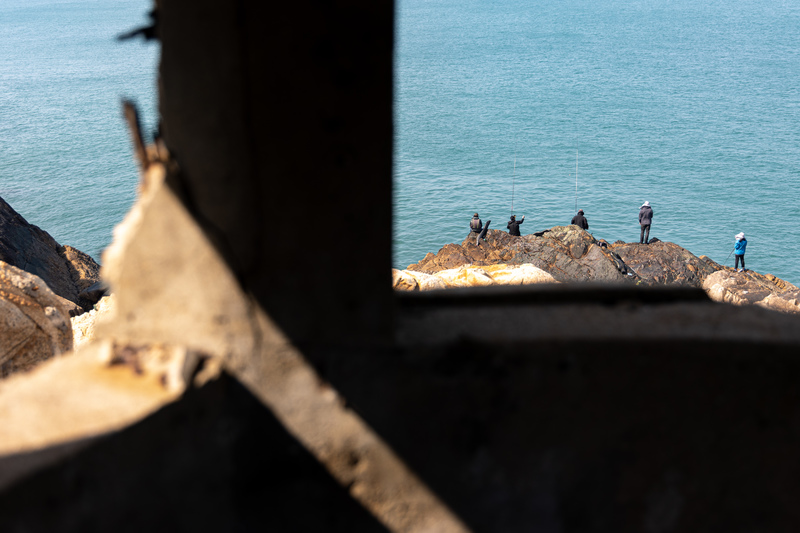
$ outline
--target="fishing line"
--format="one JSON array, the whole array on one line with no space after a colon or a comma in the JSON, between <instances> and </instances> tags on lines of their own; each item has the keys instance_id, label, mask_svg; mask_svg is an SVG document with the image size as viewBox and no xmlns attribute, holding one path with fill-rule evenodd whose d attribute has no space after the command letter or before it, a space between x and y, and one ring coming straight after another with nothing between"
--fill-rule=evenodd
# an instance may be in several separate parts
<instances>
[{"instance_id":1,"label":"fishing line","mask_svg":"<svg viewBox=\"0 0 800 533\"><path fill-rule=\"evenodd\" d=\"M575 211L577 214L578 196L578 150L576 150L576 170L575 175L576 175L575 196Z\"/></svg>"},{"instance_id":2,"label":"fishing line","mask_svg":"<svg viewBox=\"0 0 800 533\"><path fill-rule=\"evenodd\" d=\"M515 133L514 148L514 162L512 176L512 192L511 211L511 215L514 215L514 204L515 182L515 178L516 160L517 156L516 147L516 135Z\"/></svg>"}]
</instances>

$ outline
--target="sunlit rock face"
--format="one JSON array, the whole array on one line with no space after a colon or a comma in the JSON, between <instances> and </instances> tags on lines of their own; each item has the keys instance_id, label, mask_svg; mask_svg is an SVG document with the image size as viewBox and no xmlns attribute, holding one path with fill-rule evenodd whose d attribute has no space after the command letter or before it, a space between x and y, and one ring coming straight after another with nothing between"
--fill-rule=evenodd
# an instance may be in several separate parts
<instances>
[{"instance_id":1,"label":"sunlit rock face","mask_svg":"<svg viewBox=\"0 0 800 533\"><path fill-rule=\"evenodd\" d=\"M632 282L642 284L679 284L699 287L704 277L715 270L712 266L675 244L658 242L651 245L627 244L610 244L596 239L588 232L574 225L557 227L516 238L500 230L490 230L485 239L478 241L476 234L468 235L461 244L447 244L435 254L430 253L418 263L409 266L407 270L432 273L468 265L483 266L502 264L514 265L529 264L552 275L555 280L562 282Z\"/></svg>"},{"instance_id":2,"label":"sunlit rock face","mask_svg":"<svg viewBox=\"0 0 800 533\"><path fill-rule=\"evenodd\" d=\"M37 276L43 280L54 293L73 303L70 313L74 315L90 309L97 300L84 293L85 290L100 280L100 266L88 255L70 246L62 246L45 231L34 225L30 224L6 202L0 197L0 260Z\"/></svg>"},{"instance_id":3,"label":"sunlit rock face","mask_svg":"<svg viewBox=\"0 0 800 533\"><path fill-rule=\"evenodd\" d=\"M462 266L454 269L442 270L432 274L409 270L402 270L393 269L393 289L402 291L431 290L465 287L474 287L494 285L530 285L544 283L557 283L553 276L539 268L529 264L515 265L498 264L483 266Z\"/></svg>"},{"instance_id":4,"label":"sunlit rock face","mask_svg":"<svg viewBox=\"0 0 800 533\"><path fill-rule=\"evenodd\" d=\"M766 308L789 313L800 313L800 306L798 302L800 291L797 287L771 275L762 275L751 271L737 272L731 269L717 271L707 277L703 285L704 289L712 300L737 305L755 304Z\"/></svg>"},{"instance_id":5,"label":"sunlit rock face","mask_svg":"<svg viewBox=\"0 0 800 533\"><path fill-rule=\"evenodd\" d=\"M458 268L466 265L485 266L502 264L513 265L529 264L550 274L556 281L623 281L634 276L629 276L623 261L607 247L600 246L591 234L575 226L557 226L548 230L516 238L500 230L489 230L485 239L478 242L476 233L468 235L461 244L447 244L435 254L430 253L418 263L409 266L407 270L431 273Z\"/></svg>"},{"instance_id":6,"label":"sunlit rock face","mask_svg":"<svg viewBox=\"0 0 800 533\"><path fill-rule=\"evenodd\" d=\"M97 322L104 319L107 320L113 315L115 295L109 295L100 299L95 305L93 309L78 316L71 317L71 321L73 333L73 345L75 350L78 350L80 346L92 340L94 337L95 326Z\"/></svg>"},{"instance_id":7,"label":"sunlit rock face","mask_svg":"<svg viewBox=\"0 0 800 533\"><path fill-rule=\"evenodd\" d=\"M713 300L736 304L757 304L772 309L787 312L800 312L797 302L798 287L769 273L765 275L750 271L739 273L715 262L706 256L698 256L673 243L654 240L647 244L617 242L612 244L594 238L590 233L575 226L558 226L518 238L498 230L490 230L479 243L476 234L471 234L460 244L447 244L435 254L430 253L404 271L392 271L395 290L420 290L461 286L475 286L499 284L524 284L550 282L539 273L526 281L518 281L521 270L510 270L506 277L491 269L535 268L559 282L623 282L646 286L673 286L703 288Z\"/></svg>"},{"instance_id":8,"label":"sunlit rock face","mask_svg":"<svg viewBox=\"0 0 800 533\"><path fill-rule=\"evenodd\" d=\"M72 349L72 333L69 314L64 298L57 297L40 278L0 260L0 379L14 373L29 370L41 362L66 352Z\"/></svg>"}]
</instances>

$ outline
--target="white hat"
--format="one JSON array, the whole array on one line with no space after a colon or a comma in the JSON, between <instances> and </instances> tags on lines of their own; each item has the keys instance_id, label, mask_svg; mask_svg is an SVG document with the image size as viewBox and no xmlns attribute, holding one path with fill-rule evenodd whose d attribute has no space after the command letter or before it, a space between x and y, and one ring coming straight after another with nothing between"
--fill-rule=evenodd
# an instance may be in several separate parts
<instances>
[{"instance_id":1,"label":"white hat","mask_svg":"<svg viewBox=\"0 0 800 533\"><path fill-rule=\"evenodd\" d=\"M641 206L643 207L648 206L649 208L650 204L649 201L645 201L643 205Z\"/></svg>"},{"instance_id":2,"label":"white hat","mask_svg":"<svg viewBox=\"0 0 800 533\"><path fill-rule=\"evenodd\" d=\"M744 232L741 232L735 236L736 240L741 240L745 238L745 236Z\"/></svg>"}]
</instances>

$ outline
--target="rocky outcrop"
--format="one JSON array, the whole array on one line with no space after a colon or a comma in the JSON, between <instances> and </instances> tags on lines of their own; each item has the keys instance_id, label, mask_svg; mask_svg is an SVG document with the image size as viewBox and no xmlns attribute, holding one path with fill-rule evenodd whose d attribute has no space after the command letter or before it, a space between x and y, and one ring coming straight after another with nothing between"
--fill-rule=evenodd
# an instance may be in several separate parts
<instances>
[{"instance_id":1,"label":"rocky outcrop","mask_svg":"<svg viewBox=\"0 0 800 533\"><path fill-rule=\"evenodd\" d=\"M6 202L0 197L0 260L41 278L55 294L73 303L72 314L78 314L84 310L89 310L97 300L91 301L90 297L80 295L84 290L100 280L100 266L88 255L72 247L59 245L49 234L38 227L30 224Z\"/></svg>"},{"instance_id":2,"label":"rocky outcrop","mask_svg":"<svg viewBox=\"0 0 800 533\"><path fill-rule=\"evenodd\" d=\"M575 226L557 226L550 229L520 237L513 237L503 231L489 230L486 241L476 244L475 235L470 235L460 244L447 244L435 254L429 252L420 262L408 266L408 274L423 273L429 274L470 265L482 267L502 264L511 265L530 264L548 273L558 282L633 282L640 285L671 285L701 288L708 277L718 271L734 272L730 268L722 266L705 256L698 257L676 244L653 239L648 245L618 241L612 244L594 238L590 233ZM773 292L787 291L797 289L793 285L771 275L764 275L748 272L754 279L758 279Z\"/></svg>"},{"instance_id":3,"label":"rocky outcrop","mask_svg":"<svg viewBox=\"0 0 800 533\"><path fill-rule=\"evenodd\" d=\"M417 264L409 265L408 270L426 273L432 273L468 265L487 266L501 263L511 265L530 264L548 273L557 281L563 282L578 281L594 281L617 282L637 279L636 274L628 268L623 260L611 247L599 245L592 235L576 226L558 226L548 230L520 237L514 237L500 230L489 230L487 240L476 244L475 237L470 235L460 245L448 244L435 255L430 253Z\"/></svg>"},{"instance_id":4,"label":"rocky outcrop","mask_svg":"<svg viewBox=\"0 0 800 533\"><path fill-rule=\"evenodd\" d=\"M557 281L622 281L636 276L627 269L621 258L609 248L599 246L592 235L576 226L557 226L549 230L521 237L513 237L504 231L489 230L486 240L476 244L474 235L470 235L460 244L448 244L436 254L428 254L418 263L408 266L409 271L432 273L468 265L485 266L500 264L516 265L529 264L550 274Z\"/></svg>"},{"instance_id":5,"label":"rocky outcrop","mask_svg":"<svg viewBox=\"0 0 800 533\"><path fill-rule=\"evenodd\" d=\"M93 309L78 316L71 317L71 321L73 336L73 345L76 352L80 346L94 339L95 323L103 317L109 317L114 309L114 295L108 295L100 299L95 305Z\"/></svg>"},{"instance_id":6,"label":"rocky outcrop","mask_svg":"<svg viewBox=\"0 0 800 533\"><path fill-rule=\"evenodd\" d=\"M393 289L398 290L432 290L450 288L496 285L527 285L545 283L557 283L552 275L530 264L516 265L497 264L484 266L462 266L454 269L442 270L432 274L409 270L402 270L393 269Z\"/></svg>"},{"instance_id":7,"label":"rocky outcrop","mask_svg":"<svg viewBox=\"0 0 800 533\"><path fill-rule=\"evenodd\" d=\"M712 261L699 258L687 250L671 242L657 241L647 245L635 243L609 245L612 251L620 256L627 266L635 272L641 280L648 284L689 286L702 287L704 279L722 267Z\"/></svg>"},{"instance_id":8,"label":"rocky outcrop","mask_svg":"<svg viewBox=\"0 0 800 533\"><path fill-rule=\"evenodd\" d=\"M800 291L797 287L771 275L763 275L752 271L738 272L732 269L725 269L713 273L706 278L703 287L712 300L737 305L745 305L752 304L779 311L791 313L800 313L800 305L798 301L800 297Z\"/></svg>"},{"instance_id":9,"label":"rocky outcrop","mask_svg":"<svg viewBox=\"0 0 800 533\"><path fill-rule=\"evenodd\" d=\"M477 286L505 283L494 269L509 270L508 282L520 274L513 267L527 266L552 277L553 282L627 282L652 286L667 285L703 288L713 300L738 305L753 304L782 312L800 313L800 288L770 274L764 275L750 271L739 273L704 256L698 257L676 244L653 239L648 245L618 241L612 244L599 240L576 226L558 226L551 229L520 237L513 237L503 231L489 230L486 241L477 242L473 233L460 244L447 244L435 254L429 253L420 261L403 271L393 270L393 285L396 290L425 290L463 286ZM548 279L532 279L522 284L548 282Z\"/></svg>"},{"instance_id":10,"label":"rocky outcrop","mask_svg":"<svg viewBox=\"0 0 800 533\"><path fill-rule=\"evenodd\" d=\"M61 354L72 349L72 333L68 311L61 298L54 294L40 278L0 260L0 379L13 373L28 370L40 362Z\"/></svg>"}]
</instances>

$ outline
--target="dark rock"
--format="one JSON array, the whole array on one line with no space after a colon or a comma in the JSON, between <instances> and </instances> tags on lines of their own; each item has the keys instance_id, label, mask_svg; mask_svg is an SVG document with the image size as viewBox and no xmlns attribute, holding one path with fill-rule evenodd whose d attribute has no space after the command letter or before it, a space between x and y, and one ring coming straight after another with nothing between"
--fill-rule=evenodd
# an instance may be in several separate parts
<instances>
[{"instance_id":1,"label":"dark rock","mask_svg":"<svg viewBox=\"0 0 800 533\"><path fill-rule=\"evenodd\" d=\"M558 281L617 281L630 280L631 276L626 275L628 270L621 257L612 254L610 249L592 245L597 242L592 235L576 226L557 226L550 229L519 237L513 237L502 231L490 230L487 235L487 241L479 247L474 244L474 237L468 236L460 245L448 244L435 255L429 254L417 264L409 265L408 269L430 273L471 264L482 266L504 263L509 264L531 264L548 272Z\"/></svg>"},{"instance_id":2,"label":"dark rock","mask_svg":"<svg viewBox=\"0 0 800 533\"><path fill-rule=\"evenodd\" d=\"M446 244L436 255L429 253L419 263L409 265L408 269L429 273L469 265L484 266L502 263L511 264L529 263L549 273L557 280L563 282L588 281L618 282L625 281L648 285L675 285L701 288L705 279L710 275L726 268L705 256L698 257L687 250L673 243L652 239L648 245L618 241L610 245L604 240L597 240L589 233L575 226L558 226L521 237L513 237L502 231L489 230L486 243L476 246L473 237L469 236L460 244ZM775 277L763 277L763 285L772 287L771 292L792 290L797 288Z\"/></svg>"},{"instance_id":3,"label":"dark rock","mask_svg":"<svg viewBox=\"0 0 800 533\"><path fill-rule=\"evenodd\" d=\"M100 280L87 287L78 294L79 298L82 302L86 302L92 306L96 303L103 297L109 295L109 286L104 280Z\"/></svg>"},{"instance_id":4,"label":"dark rock","mask_svg":"<svg viewBox=\"0 0 800 533\"><path fill-rule=\"evenodd\" d=\"M702 260L687 250L673 243L657 241L644 246L638 243L624 244L615 244L610 247L614 253L618 254L627 266L635 272L645 284L659 284L701 287L706 277L717 270L709 261Z\"/></svg>"},{"instance_id":5,"label":"dark rock","mask_svg":"<svg viewBox=\"0 0 800 533\"><path fill-rule=\"evenodd\" d=\"M80 293L100 280L100 266L88 255L72 247L59 245L49 234L38 227L30 224L0 197L0 260L37 276L42 279L55 294L79 306L85 310L89 310L95 302L80 298Z\"/></svg>"}]
</instances>

